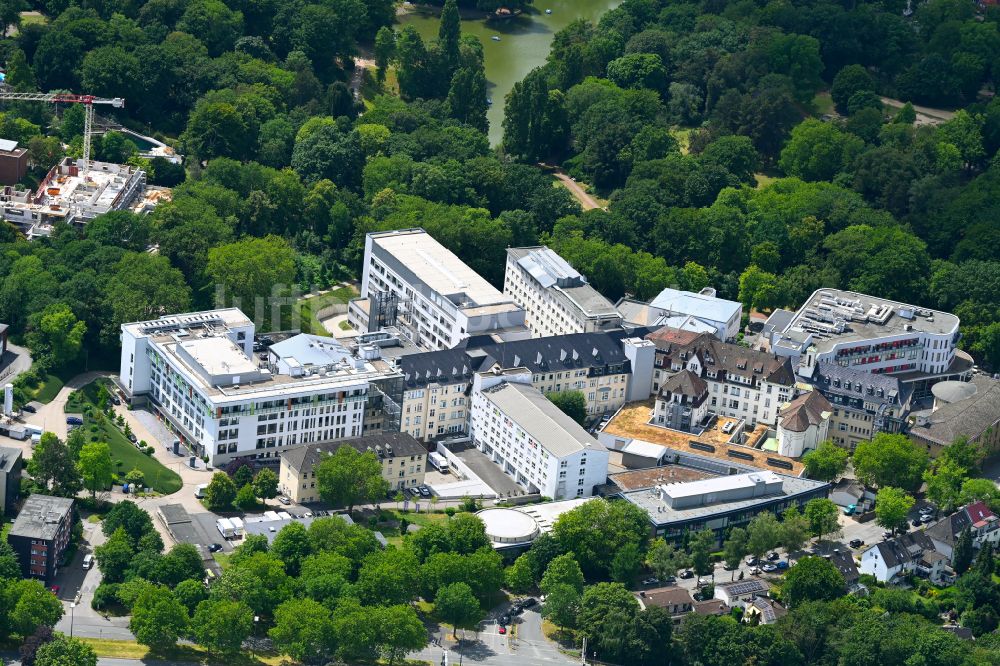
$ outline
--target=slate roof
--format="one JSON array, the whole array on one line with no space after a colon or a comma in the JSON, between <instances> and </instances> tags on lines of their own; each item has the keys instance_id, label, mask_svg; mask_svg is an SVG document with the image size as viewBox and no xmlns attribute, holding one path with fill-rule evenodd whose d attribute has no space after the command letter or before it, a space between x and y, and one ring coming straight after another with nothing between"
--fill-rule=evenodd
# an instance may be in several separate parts
<instances>
[{"instance_id":1,"label":"slate roof","mask_svg":"<svg viewBox=\"0 0 1000 666\"><path fill-rule=\"evenodd\" d=\"M761 615L761 624L772 624L782 617L786 615L787 611L784 607L770 599L758 597L753 600L750 605L757 609Z\"/></svg>"},{"instance_id":2,"label":"slate roof","mask_svg":"<svg viewBox=\"0 0 1000 666\"><path fill-rule=\"evenodd\" d=\"M852 554L848 552L837 551L830 554L828 558L831 563L841 572L848 587L852 586L859 580L860 574Z\"/></svg>"},{"instance_id":3,"label":"slate roof","mask_svg":"<svg viewBox=\"0 0 1000 666\"><path fill-rule=\"evenodd\" d=\"M575 368L604 368L615 365L622 365L622 372L631 372L630 362L625 355L620 341L624 338L645 336L650 330L641 328L632 331L618 330L602 332L580 333L505 342L467 341L466 345L450 349L407 355L399 358L399 369L403 373L405 388L409 389L434 384L445 384L471 380L474 373L488 370L498 363L503 368L524 367L534 374L565 371Z\"/></svg>"},{"instance_id":4,"label":"slate roof","mask_svg":"<svg viewBox=\"0 0 1000 666\"><path fill-rule=\"evenodd\" d=\"M688 370L683 370L673 375L665 381L661 388L661 393L673 393L695 398L704 394L707 390L707 383L694 373Z\"/></svg>"},{"instance_id":5,"label":"slate roof","mask_svg":"<svg viewBox=\"0 0 1000 666\"><path fill-rule=\"evenodd\" d=\"M908 402L913 390L913 383L903 383L895 376L879 373L870 373L828 362L819 362L812 383L825 394L853 398L862 398L868 402L885 402L893 406L904 405Z\"/></svg>"},{"instance_id":6,"label":"slate roof","mask_svg":"<svg viewBox=\"0 0 1000 666\"><path fill-rule=\"evenodd\" d=\"M922 558L925 550L930 551L934 550L933 542L923 529L902 535L893 539L880 542L871 548L877 548L882 560L885 562L887 569L892 569L904 565L909 562L917 562Z\"/></svg>"},{"instance_id":7,"label":"slate roof","mask_svg":"<svg viewBox=\"0 0 1000 666\"><path fill-rule=\"evenodd\" d=\"M827 418L832 414L833 408L827 399L818 391L810 391L795 399L779 412L781 427L792 432L805 432L810 426L818 426Z\"/></svg>"},{"instance_id":8,"label":"slate roof","mask_svg":"<svg viewBox=\"0 0 1000 666\"><path fill-rule=\"evenodd\" d=\"M391 446L392 455L387 457L400 457L426 454L426 449L409 434L401 432L382 432L370 436L334 442L316 443L307 444L289 449L281 454L281 458L290 466L299 471L313 466L322 459L325 455L334 453L343 446L351 446L363 454L370 448L375 452L378 445L386 453Z\"/></svg>"},{"instance_id":9,"label":"slate roof","mask_svg":"<svg viewBox=\"0 0 1000 666\"><path fill-rule=\"evenodd\" d=\"M658 355L665 356L664 367L669 368L674 361L683 367L694 354L701 360L703 366L716 371L721 379L735 376L748 379L754 386L762 380L783 385L793 385L795 380L790 359L776 356L769 353L729 343L722 342L712 336L663 327L645 337L657 346Z\"/></svg>"},{"instance_id":10,"label":"slate roof","mask_svg":"<svg viewBox=\"0 0 1000 666\"><path fill-rule=\"evenodd\" d=\"M978 389L975 395L965 400L942 405L930 414L929 421L926 425L911 427L911 434L916 437L943 445L948 445L961 434L975 439L990 427L995 427L1000 419L1000 382L984 376L977 376L972 379Z\"/></svg>"},{"instance_id":11,"label":"slate roof","mask_svg":"<svg viewBox=\"0 0 1000 666\"><path fill-rule=\"evenodd\" d=\"M982 502L975 502L962 508L928 526L925 530L932 539L948 546L953 547L959 536L966 528L981 528L998 520L994 513Z\"/></svg>"}]
</instances>

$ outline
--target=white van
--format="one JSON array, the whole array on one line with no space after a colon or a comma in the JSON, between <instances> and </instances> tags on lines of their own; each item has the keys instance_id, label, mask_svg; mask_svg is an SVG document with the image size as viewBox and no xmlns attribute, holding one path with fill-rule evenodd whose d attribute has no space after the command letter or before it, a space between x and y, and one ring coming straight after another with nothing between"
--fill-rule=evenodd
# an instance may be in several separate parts
<instances>
[{"instance_id":1,"label":"white van","mask_svg":"<svg viewBox=\"0 0 1000 666\"><path fill-rule=\"evenodd\" d=\"M93 566L93 554L86 554L83 560L83 569L88 570Z\"/></svg>"}]
</instances>

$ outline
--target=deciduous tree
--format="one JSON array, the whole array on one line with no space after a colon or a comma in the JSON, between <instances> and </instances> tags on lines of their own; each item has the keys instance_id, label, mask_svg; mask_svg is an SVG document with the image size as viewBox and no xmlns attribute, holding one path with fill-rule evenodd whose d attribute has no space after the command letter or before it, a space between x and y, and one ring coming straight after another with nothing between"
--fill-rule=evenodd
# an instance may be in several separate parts
<instances>
[{"instance_id":1,"label":"deciduous tree","mask_svg":"<svg viewBox=\"0 0 1000 666\"><path fill-rule=\"evenodd\" d=\"M381 464L373 452L361 453L350 446L341 446L333 455L325 457L315 468L314 472L320 496L326 501L336 506L346 507L350 513L357 503L375 501L385 496L390 489L383 477Z\"/></svg>"}]
</instances>

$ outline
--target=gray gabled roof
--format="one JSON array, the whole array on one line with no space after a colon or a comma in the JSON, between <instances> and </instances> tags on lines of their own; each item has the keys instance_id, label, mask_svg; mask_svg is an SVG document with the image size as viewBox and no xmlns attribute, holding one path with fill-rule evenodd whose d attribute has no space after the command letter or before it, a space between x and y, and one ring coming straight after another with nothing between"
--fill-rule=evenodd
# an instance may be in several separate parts
<instances>
[{"instance_id":1,"label":"gray gabled roof","mask_svg":"<svg viewBox=\"0 0 1000 666\"><path fill-rule=\"evenodd\" d=\"M426 454L426 449L409 434L401 432L382 432L368 436L335 442L315 443L307 444L288 449L281 454L281 460L297 471L311 467L321 460L324 456L334 453L343 446L350 446L363 453L370 449L377 453L377 447L381 448L385 457L400 457ZM388 455L389 447L392 451L392 455Z\"/></svg>"},{"instance_id":2,"label":"gray gabled roof","mask_svg":"<svg viewBox=\"0 0 1000 666\"><path fill-rule=\"evenodd\" d=\"M505 342L481 344L474 342L463 347L408 355L399 358L399 369L404 377L404 388L409 389L422 387L431 384L443 384L470 381L476 372L488 371L497 363L503 368L525 367L533 374L557 372L579 368L602 368L612 365L623 365L626 372L631 368L629 360L625 357L621 342L623 338L644 336L649 330L641 328L628 331L619 329L605 332L580 333Z\"/></svg>"}]
</instances>

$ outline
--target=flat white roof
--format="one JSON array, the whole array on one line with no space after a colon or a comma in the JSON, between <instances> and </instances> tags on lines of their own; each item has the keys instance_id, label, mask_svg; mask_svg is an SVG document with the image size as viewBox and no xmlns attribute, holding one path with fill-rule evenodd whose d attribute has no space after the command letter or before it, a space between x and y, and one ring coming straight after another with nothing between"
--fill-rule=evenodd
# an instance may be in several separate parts
<instances>
[{"instance_id":1,"label":"flat white roof","mask_svg":"<svg viewBox=\"0 0 1000 666\"><path fill-rule=\"evenodd\" d=\"M683 483L663 485L662 490L668 496L675 499L685 497L693 497L743 488L751 488L762 482L766 484L781 483L783 479L773 472L766 470L745 474L721 476Z\"/></svg>"},{"instance_id":2,"label":"flat white roof","mask_svg":"<svg viewBox=\"0 0 1000 666\"><path fill-rule=\"evenodd\" d=\"M405 266L430 289L443 295L463 294L476 305L512 302L511 298L504 295L462 261L453 253L422 229L408 229L370 234L373 243L391 255L401 264Z\"/></svg>"},{"instance_id":3,"label":"flat white roof","mask_svg":"<svg viewBox=\"0 0 1000 666\"><path fill-rule=\"evenodd\" d=\"M727 322L742 309L742 304L737 302L697 293L669 288L665 288L650 302L651 306L665 310L672 314L684 314L720 322Z\"/></svg>"},{"instance_id":4,"label":"flat white roof","mask_svg":"<svg viewBox=\"0 0 1000 666\"><path fill-rule=\"evenodd\" d=\"M227 337L223 336L200 338L180 342L179 346L210 375L236 375L244 373L254 373L258 371L258 365L249 359L239 347Z\"/></svg>"}]
</instances>

